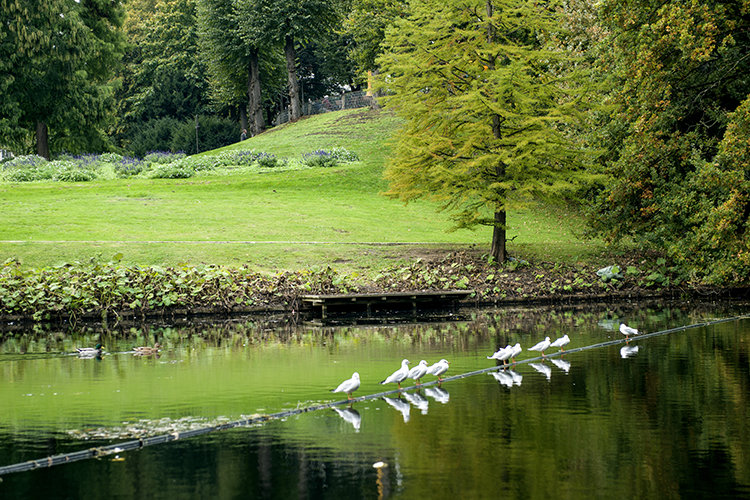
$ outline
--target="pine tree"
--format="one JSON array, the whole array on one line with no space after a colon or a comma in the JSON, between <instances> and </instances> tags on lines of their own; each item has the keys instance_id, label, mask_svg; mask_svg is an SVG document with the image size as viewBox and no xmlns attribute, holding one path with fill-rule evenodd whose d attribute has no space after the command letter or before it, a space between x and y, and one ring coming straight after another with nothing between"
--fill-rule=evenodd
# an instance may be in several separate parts
<instances>
[{"instance_id":1,"label":"pine tree","mask_svg":"<svg viewBox=\"0 0 750 500\"><path fill-rule=\"evenodd\" d=\"M550 4L520 0L421 0L412 2L409 18L399 20L386 37L386 52L379 60L383 77L382 88L392 94L385 103L405 118L405 125L397 136L394 152L386 172L390 185L389 195L408 201L418 198L437 200L445 210L452 212L457 228L487 225L493 228L491 255L499 262L506 260L506 208L509 201L528 194L554 190L569 172L564 156L565 148L554 126L562 114L559 97L563 85L548 71L563 54L544 49L543 36L555 23L554 12Z\"/></svg>"}]
</instances>

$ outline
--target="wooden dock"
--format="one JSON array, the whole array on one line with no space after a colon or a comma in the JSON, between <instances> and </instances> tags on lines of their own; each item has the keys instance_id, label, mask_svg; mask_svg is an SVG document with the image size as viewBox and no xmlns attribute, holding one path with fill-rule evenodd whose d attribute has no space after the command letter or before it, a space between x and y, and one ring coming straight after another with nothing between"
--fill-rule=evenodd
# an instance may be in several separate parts
<instances>
[{"instance_id":1,"label":"wooden dock","mask_svg":"<svg viewBox=\"0 0 750 500\"><path fill-rule=\"evenodd\" d=\"M396 313L408 313L415 316L424 310L449 310L454 311L459 307L459 302L472 294L473 290L449 290L441 291L402 292L386 293L342 294L320 295L305 295L301 297L304 307L320 318L326 320L333 316L345 316L358 315L369 318Z\"/></svg>"}]
</instances>

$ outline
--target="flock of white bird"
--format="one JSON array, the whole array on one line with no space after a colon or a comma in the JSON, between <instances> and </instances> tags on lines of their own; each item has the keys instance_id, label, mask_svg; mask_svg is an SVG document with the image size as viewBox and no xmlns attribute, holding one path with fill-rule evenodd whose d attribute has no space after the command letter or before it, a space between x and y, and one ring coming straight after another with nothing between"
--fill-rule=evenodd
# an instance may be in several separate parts
<instances>
[{"instance_id":1,"label":"flock of white bird","mask_svg":"<svg viewBox=\"0 0 750 500\"><path fill-rule=\"evenodd\" d=\"M401 382L407 379L415 379L417 387L422 385L421 379L426 375L432 375L438 378L439 383L443 381L442 375L447 372L450 364L444 358L429 367L424 359L414 368L409 369L409 360L404 358L401 362L401 367L379 383L384 384L398 384L398 388L401 389ZM503 362L503 366L507 366L509 360L516 364L516 358L523 350L518 342L514 345L508 345L499 349L491 356L487 356L487 359L493 359ZM565 352L565 346L570 344L570 337L566 334L552 342L549 337L525 350L539 352L545 357L544 351L550 348L559 348L561 352ZM351 378L344 381L330 392L345 392L351 402L353 392L360 388L359 373L355 372ZM621 322L620 331L625 337L625 342L629 341L631 336L638 335L639 331Z\"/></svg>"},{"instance_id":2,"label":"flock of white bird","mask_svg":"<svg viewBox=\"0 0 750 500\"><path fill-rule=\"evenodd\" d=\"M417 387L421 385L421 378L427 375L437 376L439 382L443 382L442 375L446 373L449 368L449 362L444 359L428 367L427 361L421 360L417 366L409 369L409 360L403 358L400 368L379 383L384 384L396 383L401 390L401 383L408 379L415 379ZM540 352L544 359L546 349L553 348L559 348L562 353L570 341L570 337L566 334L552 342L549 336L526 350ZM523 350L519 342L500 349L486 359L502 360L503 366L507 366L509 358L515 364L515 359ZM346 393L349 400L352 400L352 393L360 387L360 377L358 372L354 372L351 378L344 381L336 388L331 391L337 393ZM630 337L641 333L636 329L624 324L620 324L619 330L626 338L626 343Z\"/></svg>"}]
</instances>

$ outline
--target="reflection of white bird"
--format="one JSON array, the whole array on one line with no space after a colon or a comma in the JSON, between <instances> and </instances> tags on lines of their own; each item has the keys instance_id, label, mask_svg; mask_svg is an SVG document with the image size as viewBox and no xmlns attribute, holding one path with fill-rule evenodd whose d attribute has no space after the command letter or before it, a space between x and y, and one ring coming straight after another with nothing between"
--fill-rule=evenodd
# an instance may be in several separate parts
<instances>
[{"instance_id":1,"label":"reflection of white bird","mask_svg":"<svg viewBox=\"0 0 750 500\"><path fill-rule=\"evenodd\" d=\"M335 389L332 390L333 393L343 392L347 393L348 399L351 400L352 398L351 393L358 389L360 386L360 378L358 372L354 372L351 378L344 381Z\"/></svg>"},{"instance_id":2,"label":"reflection of white bird","mask_svg":"<svg viewBox=\"0 0 750 500\"><path fill-rule=\"evenodd\" d=\"M504 348L501 348L492 355L487 357L489 359L494 359L503 362L503 365L506 365L508 360L511 356L513 349L512 345L508 345Z\"/></svg>"},{"instance_id":3,"label":"reflection of white bird","mask_svg":"<svg viewBox=\"0 0 750 500\"><path fill-rule=\"evenodd\" d=\"M545 340L542 341L538 343L532 347L527 349L528 350L534 351L541 352L543 358L545 356L544 351L549 348L550 344L550 338L546 336Z\"/></svg>"},{"instance_id":4,"label":"reflection of white bird","mask_svg":"<svg viewBox=\"0 0 750 500\"><path fill-rule=\"evenodd\" d=\"M431 397L436 401L442 404L447 404L450 398L450 394L444 389L437 387L429 387L424 389L427 396Z\"/></svg>"},{"instance_id":5,"label":"reflection of white bird","mask_svg":"<svg viewBox=\"0 0 750 500\"><path fill-rule=\"evenodd\" d=\"M359 432L361 424L361 418L360 414L355 409L349 408L342 409L335 407L331 408L344 420L349 423L353 426L356 432Z\"/></svg>"},{"instance_id":6,"label":"reflection of white bird","mask_svg":"<svg viewBox=\"0 0 750 500\"><path fill-rule=\"evenodd\" d=\"M509 388L513 386L513 381L512 376L505 372L505 369L500 371L493 371L488 373L491 375L502 385Z\"/></svg>"},{"instance_id":7,"label":"reflection of white bird","mask_svg":"<svg viewBox=\"0 0 750 500\"><path fill-rule=\"evenodd\" d=\"M405 392L403 394L405 399L415 407L419 409L422 414L428 414L428 409L429 403L427 399L426 399L418 393L413 393Z\"/></svg>"},{"instance_id":8,"label":"reflection of white bird","mask_svg":"<svg viewBox=\"0 0 750 500\"><path fill-rule=\"evenodd\" d=\"M449 368L449 363L446 359L441 359L440 361L432 365L428 368L427 373L436 376L441 383L442 381L441 377Z\"/></svg>"},{"instance_id":9,"label":"reflection of white bird","mask_svg":"<svg viewBox=\"0 0 750 500\"><path fill-rule=\"evenodd\" d=\"M380 382L380 384L397 383L400 390L401 388L401 384L407 377L409 373L408 365L409 363L408 359L403 359L402 362L401 367L384 380Z\"/></svg>"},{"instance_id":10,"label":"reflection of white bird","mask_svg":"<svg viewBox=\"0 0 750 500\"><path fill-rule=\"evenodd\" d=\"M639 350L639 346L623 346L620 350L620 354L623 359L626 358L636 356Z\"/></svg>"},{"instance_id":11,"label":"reflection of white bird","mask_svg":"<svg viewBox=\"0 0 750 500\"><path fill-rule=\"evenodd\" d=\"M561 351L564 351L564 346L565 346L570 343L570 339L566 333L564 336L557 339L549 345L551 346L549 347L559 347Z\"/></svg>"},{"instance_id":12,"label":"reflection of white bird","mask_svg":"<svg viewBox=\"0 0 750 500\"><path fill-rule=\"evenodd\" d=\"M513 370L508 370L507 372L512 378L514 385L519 386L521 385L523 378L523 376L517 372Z\"/></svg>"},{"instance_id":13,"label":"reflection of white bird","mask_svg":"<svg viewBox=\"0 0 750 500\"><path fill-rule=\"evenodd\" d=\"M554 358L550 358L550 360L553 364L566 373L568 373L571 365L570 362L560 359Z\"/></svg>"},{"instance_id":14,"label":"reflection of white bird","mask_svg":"<svg viewBox=\"0 0 750 500\"><path fill-rule=\"evenodd\" d=\"M414 379L417 386L421 385L420 379L427 373L428 368L426 360L421 360L418 365L414 367L410 370L408 374L408 378Z\"/></svg>"},{"instance_id":15,"label":"reflection of white bird","mask_svg":"<svg viewBox=\"0 0 750 500\"><path fill-rule=\"evenodd\" d=\"M510 357L513 363L514 365L516 356L522 352L522 349L520 343L516 343L513 347L511 352L511 356Z\"/></svg>"},{"instance_id":16,"label":"reflection of white bird","mask_svg":"<svg viewBox=\"0 0 750 500\"><path fill-rule=\"evenodd\" d=\"M628 326L623 323L621 323L619 329L622 334L626 336L626 341L629 340L629 336L634 336L640 334L639 330L636 329Z\"/></svg>"},{"instance_id":17,"label":"reflection of white bird","mask_svg":"<svg viewBox=\"0 0 750 500\"><path fill-rule=\"evenodd\" d=\"M402 414L403 419L405 423L408 423L410 410L411 407L409 403L400 399L384 397L382 399Z\"/></svg>"},{"instance_id":18,"label":"reflection of white bird","mask_svg":"<svg viewBox=\"0 0 750 500\"><path fill-rule=\"evenodd\" d=\"M531 368L532 367L540 373L546 376L547 380L551 380L551 368L541 363L530 363Z\"/></svg>"}]
</instances>

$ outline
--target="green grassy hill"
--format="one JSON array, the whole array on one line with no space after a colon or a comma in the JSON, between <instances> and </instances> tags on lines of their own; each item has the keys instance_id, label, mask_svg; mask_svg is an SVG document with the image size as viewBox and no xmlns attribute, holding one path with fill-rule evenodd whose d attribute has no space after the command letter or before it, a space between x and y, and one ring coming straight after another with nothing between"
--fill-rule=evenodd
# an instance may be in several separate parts
<instances>
[{"instance_id":1,"label":"green grassy hill","mask_svg":"<svg viewBox=\"0 0 750 500\"><path fill-rule=\"evenodd\" d=\"M436 211L436 206L425 201L406 205L381 194L387 187L381 176L388 151L387 140L397 128L399 120L386 113L368 110L349 110L305 118L296 123L277 127L256 137L204 155L235 149L253 149L292 159L320 148L343 147L358 154L361 161L330 168L222 175L210 174L179 180L137 178L77 183L45 182L0 184L0 259L18 258L24 266L40 267L93 258L105 260L122 253L123 263L145 265L202 264L249 265L268 272L329 265L343 271L375 269L398 261L475 246L489 248L490 230L447 232L451 225L447 214ZM520 257L573 262L601 252L600 245L580 242L575 236L583 226L580 218L538 206L512 211L509 216L510 251Z\"/></svg>"}]
</instances>

